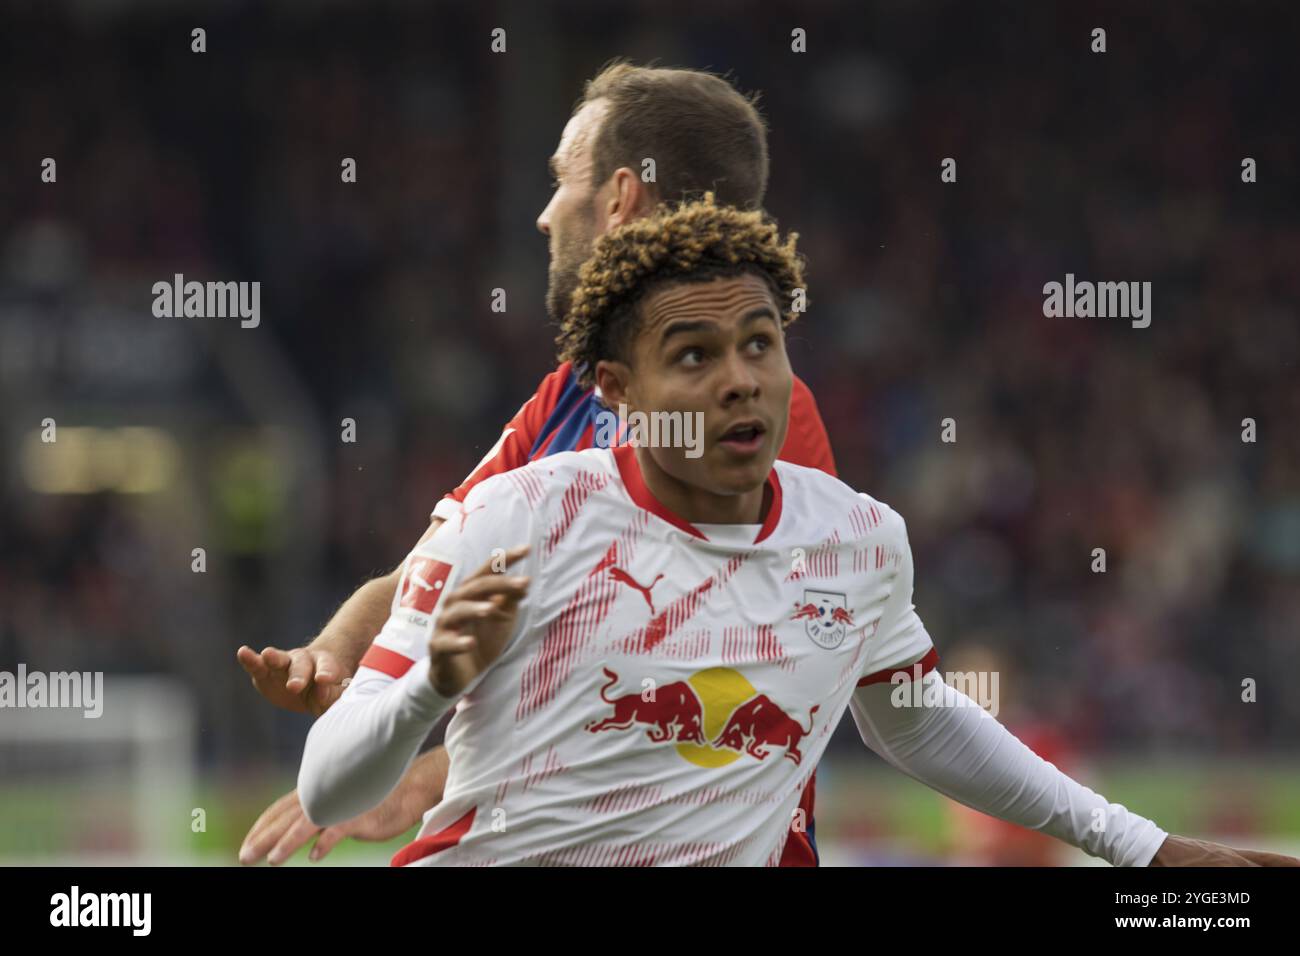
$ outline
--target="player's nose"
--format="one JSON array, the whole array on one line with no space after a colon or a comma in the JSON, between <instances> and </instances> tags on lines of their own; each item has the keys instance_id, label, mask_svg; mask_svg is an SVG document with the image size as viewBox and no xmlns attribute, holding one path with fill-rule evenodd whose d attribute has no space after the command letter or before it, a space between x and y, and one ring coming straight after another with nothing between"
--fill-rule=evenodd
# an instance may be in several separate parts
<instances>
[{"instance_id":1,"label":"player's nose","mask_svg":"<svg viewBox=\"0 0 1300 956\"><path fill-rule=\"evenodd\" d=\"M742 354L732 351L723 362L722 397L724 406L758 397L760 385L756 372Z\"/></svg>"},{"instance_id":2,"label":"player's nose","mask_svg":"<svg viewBox=\"0 0 1300 956\"><path fill-rule=\"evenodd\" d=\"M546 205L537 218L536 223L538 231L549 238L551 233L550 231L551 217L551 208L553 204L553 200Z\"/></svg>"}]
</instances>

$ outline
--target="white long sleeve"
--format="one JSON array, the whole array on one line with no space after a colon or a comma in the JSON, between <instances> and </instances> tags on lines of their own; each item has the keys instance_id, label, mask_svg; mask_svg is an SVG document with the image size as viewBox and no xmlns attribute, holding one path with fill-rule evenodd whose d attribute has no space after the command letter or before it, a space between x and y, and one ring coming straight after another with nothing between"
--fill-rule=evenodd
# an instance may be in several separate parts
<instances>
[{"instance_id":1,"label":"white long sleeve","mask_svg":"<svg viewBox=\"0 0 1300 956\"><path fill-rule=\"evenodd\" d=\"M892 685L876 684L857 689L849 706L864 743L896 768L928 786L972 808L1001 819L1050 834L1116 866L1148 866L1168 834L1155 823L1092 791L1045 761L966 695L943 683L938 672L931 671L924 679L923 695L939 702L926 706L895 707L891 699Z\"/></svg>"},{"instance_id":2,"label":"white long sleeve","mask_svg":"<svg viewBox=\"0 0 1300 956\"><path fill-rule=\"evenodd\" d=\"M503 474L480 482L465 499L466 514L445 522L431 537L420 542L407 559L389 617L341 698L310 728L299 773L298 796L308 819L322 827L346 821L377 806L396 787L431 729L456 701L441 698L429 680L428 643L441 610L443 597L494 557L496 551L533 540L531 512L523 495ZM537 563L532 553L511 569L511 574L532 575ZM515 637L522 629L532 602L527 598L520 602ZM483 673L464 690L469 693Z\"/></svg>"},{"instance_id":3,"label":"white long sleeve","mask_svg":"<svg viewBox=\"0 0 1300 956\"><path fill-rule=\"evenodd\" d=\"M364 667L342 697L314 724L308 736L298 778L298 795L305 814L314 824L324 827L346 821L377 806L396 786L417 754L428 733L455 701L442 698L431 685L427 663L422 662L397 679Z\"/></svg>"}]
</instances>

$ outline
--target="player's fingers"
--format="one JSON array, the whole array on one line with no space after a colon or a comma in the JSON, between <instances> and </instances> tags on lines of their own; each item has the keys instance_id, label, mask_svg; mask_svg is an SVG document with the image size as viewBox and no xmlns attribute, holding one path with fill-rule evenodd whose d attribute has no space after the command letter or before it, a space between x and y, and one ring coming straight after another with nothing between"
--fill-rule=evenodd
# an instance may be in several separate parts
<instances>
[{"instance_id":1,"label":"player's fingers","mask_svg":"<svg viewBox=\"0 0 1300 956\"><path fill-rule=\"evenodd\" d=\"M494 611L493 615L484 615L484 617L492 616L500 618L507 617L513 614L524 596L523 594L514 594L506 595L498 594L488 597L487 601L493 605Z\"/></svg>"},{"instance_id":2,"label":"player's fingers","mask_svg":"<svg viewBox=\"0 0 1300 956\"><path fill-rule=\"evenodd\" d=\"M518 605L527 594L527 583L524 588L517 592L511 592L495 595L490 599L497 605L500 610L511 614Z\"/></svg>"},{"instance_id":3,"label":"player's fingers","mask_svg":"<svg viewBox=\"0 0 1300 956\"><path fill-rule=\"evenodd\" d=\"M293 693L301 692L310 684L314 676L316 667L312 653L304 648L296 648L289 652L290 661L286 689Z\"/></svg>"},{"instance_id":4,"label":"player's fingers","mask_svg":"<svg viewBox=\"0 0 1300 956\"><path fill-rule=\"evenodd\" d=\"M321 829L309 820L300 808L298 814L286 831L267 856L268 863L273 866L278 866L292 856L296 851L310 840Z\"/></svg>"},{"instance_id":5,"label":"player's fingers","mask_svg":"<svg viewBox=\"0 0 1300 956\"><path fill-rule=\"evenodd\" d=\"M240 863L246 866L260 862L279 839L293 818L290 813L284 812L263 824L258 828L249 832L241 845L238 856Z\"/></svg>"},{"instance_id":6,"label":"player's fingers","mask_svg":"<svg viewBox=\"0 0 1300 956\"><path fill-rule=\"evenodd\" d=\"M438 625L438 630L454 631L485 619L499 610L498 606L491 601L460 601L447 607L439 618Z\"/></svg>"},{"instance_id":7,"label":"player's fingers","mask_svg":"<svg viewBox=\"0 0 1300 956\"><path fill-rule=\"evenodd\" d=\"M466 653L472 650L475 645L475 640L473 636L439 631L430 639L429 646L430 657L441 658L448 657Z\"/></svg>"},{"instance_id":8,"label":"player's fingers","mask_svg":"<svg viewBox=\"0 0 1300 956\"><path fill-rule=\"evenodd\" d=\"M309 712L315 717L319 717L341 697L348 681L344 679L340 684L323 684L318 681L313 685L307 704Z\"/></svg>"},{"instance_id":9,"label":"player's fingers","mask_svg":"<svg viewBox=\"0 0 1300 956\"><path fill-rule=\"evenodd\" d=\"M491 575L498 575L506 568L513 564L528 553L530 549L530 545L520 545L507 550L502 558L495 557L490 559L473 574L466 578L466 582Z\"/></svg>"},{"instance_id":10,"label":"player's fingers","mask_svg":"<svg viewBox=\"0 0 1300 956\"><path fill-rule=\"evenodd\" d=\"M478 578L467 582L456 589L448 598L448 604L464 600L476 601L485 599L497 594L519 597L526 595L530 584L530 578L526 576L513 576L495 575L490 577Z\"/></svg>"},{"instance_id":11,"label":"player's fingers","mask_svg":"<svg viewBox=\"0 0 1300 956\"><path fill-rule=\"evenodd\" d=\"M298 798L296 790L292 790L277 799L264 810L248 833L251 836L274 825L279 818L296 810L298 803Z\"/></svg>"},{"instance_id":12,"label":"player's fingers","mask_svg":"<svg viewBox=\"0 0 1300 956\"><path fill-rule=\"evenodd\" d=\"M296 789L279 798L262 813L246 835L239 851L240 862L245 865L250 865L261 860L280 837L297 812L298 804Z\"/></svg>"},{"instance_id":13,"label":"player's fingers","mask_svg":"<svg viewBox=\"0 0 1300 956\"><path fill-rule=\"evenodd\" d=\"M273 670L283 670L288 668L290 663L290 657L288 653L280 649L268 646L262 652L262 657L267 666Z\"/></svg>"},{"instance_id":14,"label":"player's fingers","mask_svg":"<svg viewBox=\"0 0 1300 956\"><path fill-rule=\"evenodd\" d=\"M335 684L348 675L346 669L334 654L325 650L313 651L315 662L315 668L314 681L318 684Z\"/></svg>"},{"instance_id":15,"label":"player's fingers","mask_svg":"<svg viewBox=\"0 0 1300 956\"><path fill-rule=\"evenodd\" d=\"M321 832L309 854L309 860L315 862L323 858L343 839L347 836L342 827L333 826L325 829Z\"/></svg>"},{"instance_id":16,"label":"player's fingers","mask_svg":"<svg viewBox=\"0 0 1300 956\"><path fill-rule=\"evenodd\" d=\"M255 680L263 679L268 674L268 669L260 655L247 645L243 645L237 651L237 660L249 675Z\"/></svg>"}]
</instances>

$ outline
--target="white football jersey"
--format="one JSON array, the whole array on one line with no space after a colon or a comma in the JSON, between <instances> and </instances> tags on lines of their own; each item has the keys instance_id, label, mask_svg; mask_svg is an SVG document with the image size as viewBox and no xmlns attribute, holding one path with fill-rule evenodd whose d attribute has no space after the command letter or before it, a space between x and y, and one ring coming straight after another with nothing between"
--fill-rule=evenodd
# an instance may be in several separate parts
<instances>
[{"instance_id":1,"label":"white football jersey","mask_svg":"<svg viewBox=\"0 0 1300 956\"><path fill-rule=\"evenodd\" d=\"M763 524L693 526L658 503L641 477L633 447L559 453L479 483L453 517L409 555L391 615L346 694L376 693L427 659L427 646L442 596L501 552L531 542L532 552L507 572L532 576L513 634L501 656L461 697L445 738L451 765L443 800L427 814L418 839L393 858L400 865L777 865L804 785L859 684L889 679L895 669L932 668L936 655L912 604L912 561L903 520L895 511L821 471L778 461L769 479Z\"/></svg>"}]
</instances>

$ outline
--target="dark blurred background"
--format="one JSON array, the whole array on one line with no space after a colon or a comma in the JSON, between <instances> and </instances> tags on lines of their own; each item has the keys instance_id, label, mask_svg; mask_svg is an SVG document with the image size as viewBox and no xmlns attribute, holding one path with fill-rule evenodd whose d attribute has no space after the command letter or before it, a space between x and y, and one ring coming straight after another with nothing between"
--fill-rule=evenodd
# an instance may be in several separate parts
<instances>
[{"instance_id":1,"label":"dark blurred background","mask_svg":"<svg viewBox=\"0 0 1300 956\"><path fill-rule=\"evenodd\" d=\"M554 362L543 302L548 249L534 222L550 196L546 162L585 80L612 56L728 72L743 90L761 90L773 161L767 207L809 256L810 310L791 332L791 362L817 395L843 480L892 504L907 518L917 569L916 604L949 668L998 669L1002 720L1158 822L1284 846L1300 841L1300 643L1300 321L1297 15L1293 4L1035 4L762 2L173 3L4 2L0 27L0 667L170 676L194 722L178 786L213 814L209 831L177 837L157 852L226 861L263 803L291 786L308 721L264 705L234 660L236 647L305 643L357 584L396 565L423 530L431 506L470 470ZM22 734L0 734L1 857L24 860L104 851L139 860L154 843L112 821L140 801L128 730L111 758L70 731L33 750ZM830 859L967 860L962 821L866 753L846 720L823 764L818 837ZM152 286L177 272L192 280L261 281L261 326L244 330L237 319L154 318ZM1043 283L1078 279L1152 282L1152 321L1043 317ZM358 183L340 182L342 158L356 158ZM958 182L940 182L942 158L957 159ZM1092 28L1107 29L1107 53L1090 52ZM492 28L507 30L507 53L489 51ZM940 420L957 420L957 443L940 442ZM57 159L57 184L40 182L43 158ZM192 28L207 30L207 53L190 52ZM1258 183L1242 183L1242 158L1257 160ZM790 52L793 28L807 30L807 53ZM508 312L491 312L492 289L507 290ZM1093 548L1106 549L1107 573L1091 572ZM39 441L45 418L57 422L58 442ZM1244 417L1256 419L1258 441L1242 442ZM340 441L343 418L356 420L356 442ZM1242 702L1244 679L1257 681L1257 701ZM193 548L205 548L206 572L193 572ZM102 789L123 794L85 811Z\"/></svg>"}]
</instances>

